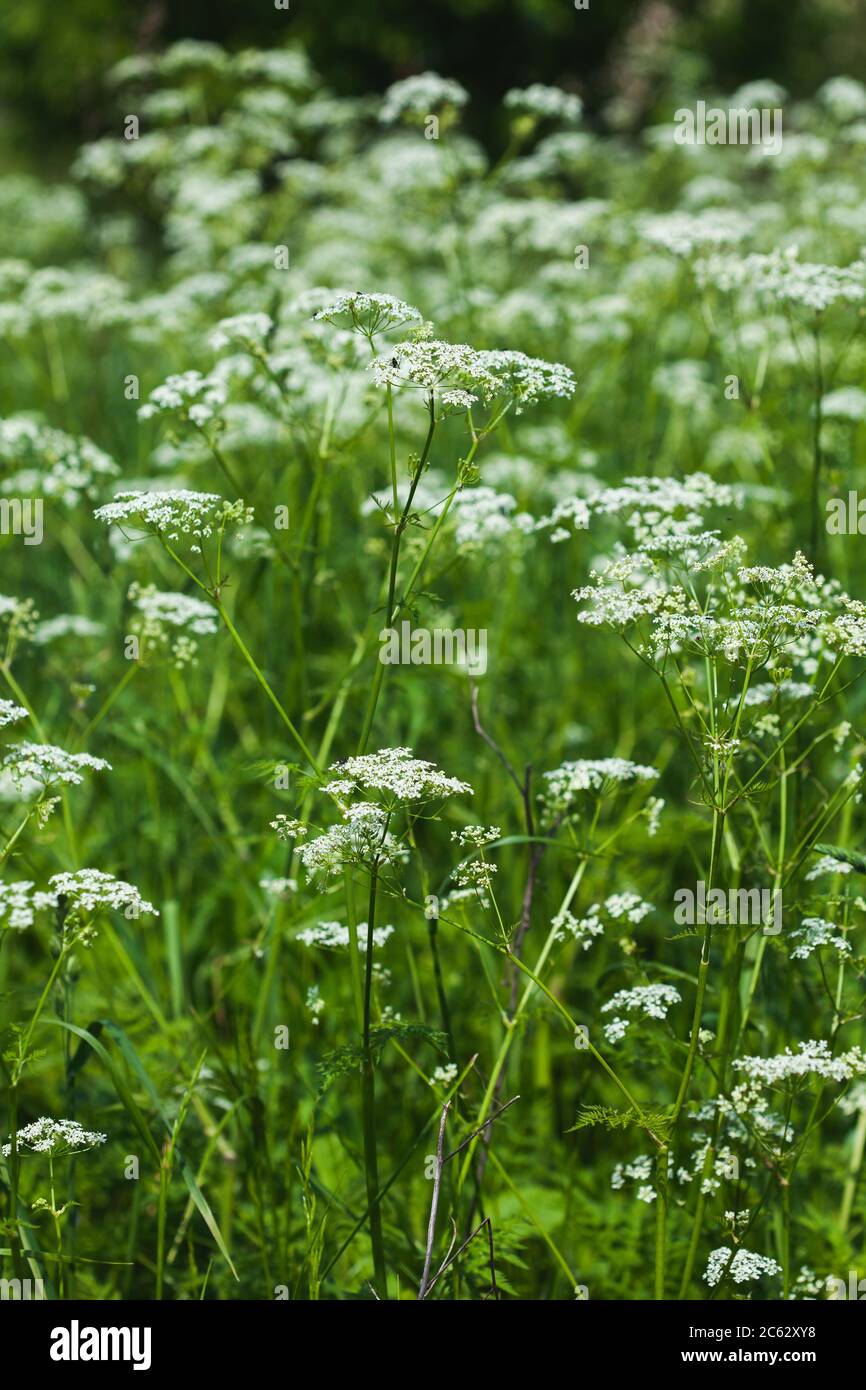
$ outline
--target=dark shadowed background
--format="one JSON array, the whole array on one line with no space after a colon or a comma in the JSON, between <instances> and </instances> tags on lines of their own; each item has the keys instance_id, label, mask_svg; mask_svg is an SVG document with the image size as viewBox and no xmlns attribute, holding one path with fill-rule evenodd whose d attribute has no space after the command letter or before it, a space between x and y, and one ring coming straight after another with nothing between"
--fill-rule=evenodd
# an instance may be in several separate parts
<instances>
[{"instance_id":1,"label":"dark shadowed background","mask_svg":"<svg viewBox=\"0 0 866 1390\"><path fill-rule=\"evenodd\" d=\"M866 72L866 6L862 0L589 0L589 9L576 13L574 0L379 0L288 0L289 10L277 10L272 0L151 0L143 4L122 0L20 0L4 5L0 18L0 151L7 166L40 152L49 165L82 138L99 134L113 118L103 84L105 71L122 56L162 48L178 38L207 39L230 47L303 43L330 85L340 94L379 91L396 79L430 68L459 80L472 92L475 133L495 145L498 100L507 88L535 81L552 82L580 92L591 112L626 126L649 120L671 83L729 91L751 78L772 77L796 96L811 93L826 77L841 72L860 77Z\"/></svg>"}]
</instances>

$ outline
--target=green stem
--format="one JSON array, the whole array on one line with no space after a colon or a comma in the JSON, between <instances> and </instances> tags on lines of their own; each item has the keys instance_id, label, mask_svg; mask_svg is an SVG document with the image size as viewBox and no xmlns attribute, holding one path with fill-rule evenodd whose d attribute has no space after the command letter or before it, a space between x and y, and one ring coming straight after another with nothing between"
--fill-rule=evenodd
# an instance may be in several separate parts
<instances>
[{"instance_id":1,"label":"green stem","mask_svg":"<svg viewBox=\"0 0 866 1390\"><path fill-rule=\"evenodd\" d=\"M232 639L253 673L257 681L288 730L309 765L317 774L321 775L321 770L312 752L288 715L246 646L221 601L216 601L216 607Z\"/></svg>"},{"instance_id":2,"label":"green stem","mask_svg":"<svg viewBox=\"0 0 866 1390\"><path fill-rule=\"evenodd\" d=\"M387 1299L387 1279L380 1204L377 1199L379 1191L375 1111L375 1087L374 1060L371 1042L371 1017L374 933L378 871L378 864L373 865L371 879L368 912L363 1011L363 1041L362 1094L365 1173L376 1291L380 1298Z\"/></svg>"},{"instance_id":3,"label":"green stem","mask_svg":"<svg viewBox=\"0 0 866 1390\"><path fill-rule=\"evenodd\" d=\"M854 1136L851 1158L845 1181L839 1215L839 1224L843 1234L847 1233L866 1145L866 1110L861 1110L858 1115Z\"/></svg>"},{"instance_id":4,"label":"green stem","mask_svg":"<svg viewBox=\"0 0 866 1390\"><path fill-rule=\"evenodd\" d=\"M55 1235L57 1262L58 1297L63 1300L65 1292L65 1274L62 1245L62 1238L60 1222L60 1218L57 1212L53 1163L53 1155L49 1149L49 1180L51 1209Z\"/></svg>"},{"instance_id":5,"label":"green stem","mask_svg":"<svg viewBox=\"0 0 866 1390\"><path fill-rule=\"evenodd\" d=\"M160 1159L157 1228L156 1282L155 1299L160 1302L163 1297L165 1258L166 1253L165 1246L170 1159L171 1146L165 1143Z\"/></svg>"}]
</instances>

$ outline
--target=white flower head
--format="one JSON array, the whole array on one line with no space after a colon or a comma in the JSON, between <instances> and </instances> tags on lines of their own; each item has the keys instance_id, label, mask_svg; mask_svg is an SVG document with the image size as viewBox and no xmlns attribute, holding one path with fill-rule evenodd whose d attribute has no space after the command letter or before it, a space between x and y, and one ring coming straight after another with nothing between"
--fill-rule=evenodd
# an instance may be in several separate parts
<instances>
[{"instance_id":1,"label":"white flower head","mask_svg":"<svg viewBox=\"0 0 866 1390\"><path fill-rule=\"evenodd\" d=\"M481 850L501 838L501 829L497 826L468 826L463 829L451 831L451 840L455 842L464 848Z\"/></svg>"},{"instance_id":2,"label":"white flower head","mask_svg":"<svg viewBox=\"0 0 866 1390\"><path fill-rule=\"evenodd\" d=\"M746 1056L734 1060L733 1067L747 1077L747 1087L735 1099L735 1104L741 1100L748 1101L760 1087L784 1090L799 1088L815 1078L843 1083L866 1073L866 1057L860 1048L855 1047L834 1056L826 1040L810 1040L798 1043L796 1053L787 1047L782 1054L770 1057Z\"/></svg>"},{"instance_id":3,"label":"white flower head","mask_svg":"<svg viewBox=\"0 0 866 1390\"><path fill-rule=\"evenodd\" d=\"M85 770L93 771L111 770L111 766L106 760L83 753L70 753L54 745L23 742L9 747L2 761L2 768L9 773L14 783L22 787L29 778L44 788L59 783L79 786L84 780L82 774Z\"/></svg>"},{"instance_id":4,"label":"white flower head","mask_svg":"<svg viewBox=\"0 0 866 1390\"><path fill-rule=\"evenodd\" d=\"M198 636L211 635L217 631L218 624L214 609L211 605L193 596L171 591L158 591L154 585L142 586L136 582L129 587L128 598L141 616L134 619L130 627L140 641L140 658L143 662L153 649L157 652L170 651L175 667L180 668L197 663Z\"/></svg>"},{"instance_id":5,"label":"white flower head","mask_svg":"<svg viewBox=\"0 0 866 1390\"><path fill-rule=\"evenodd\" d=\"M446 775L431 762L415 758L410 748L388 748L374 753L352 757L332 765L329 770L340 775L325 785L325 790L338 799L358 793L371 793L379 797L387 804L415 804L438 800L453 795L472 794L472 787L467 783Z\"/></svg>"},{"instance_id":6,"label":"white flower head","mask_svg":"<svg viewBox=\"0 0 866 1390\"><path fill-rule=\"evenodd\" d=\"M46 646L66 638L89 639L100 637L104 631L103 625L83 614L59 614L54 617L38 623L33 633L33 643L39 646Z\"/></svg>"},{"instance_id":7,"label":"white flower head","mask_svg":"<svg viewBox=\"0 0 866 1390\"><path fill-rule=\"evenodd\" d=\"M73 912L78 916L89 915L106 910L121 911L129 918L137 918L141 915L159 916L158 912L150 902L144 899L137 888L107 872L91 868L86 868L74 871L55 874L49 880L50 894L46 895L55 903L65 899L68 912Z\"/></svg>"},{"instance_id":8,"label":"white flower head","mask_svg":"<svg viewBox=\"0 0 866 1390\"><path fill-rule=\"evenodd\" d=\"M853 866L828 854L822 854L811 869L804 876L806 881L812 881L827 874L840 875L846 875L853 872Z\"/></svg>"},{"instance_id":9,"label":"white flower head","mask_svg":"<svg viewBox=\"0 0 866 1390\"><path fill-rule=\"evenodd\" d=\"M547 120L554 120L569 125L576 125L580 122L583 106L579 97L560 88L535 83L524 89L515 88L508 91L504 99L505 108L519 115L528 115Z\"/></svg>"},{"instance_id":10,"label":"white flower head","mask_svg":"<svg viewBox=\"0 0 866 1390\"><path fill-rule=\"evenodd\" d=\"M48 1117L41 1117L16 1132L16 1147L19 1153L48 1154L54 1157L84 1152L106 1142L107 1134L87 1131L76 1120L66 1119L55 1120ZM11 1142L2 1146L3 1157L11 1156Z\"/></svg>"},{"instance_id":11,"label":"white flower head","mask_svg":"<svg viewBox=\"0 0 866 1390\"><path fill-rule=\"evenodd\" d=\"M541 798L548 813L565 812L571 808L582 793L596 794L600 797L608 795L630 784L655 780L660 775L657 769L621 758L612 757L601 759L584 759L565 762L555 769L543 774L545 785Z\"/></svg>"},{"instance_id":12,"label":"white flower head","mask_svg":"<svg viewBox=\"0 0 866 1390\"><path fill-rule=\"evenodd\" d=\"M197 370L170 376L151 392L147 402L138 409L138 418L145 421L158 415L173 416L182 420L188 420L199 429L219 417L227 399L227 391L224 383L216 377L204 375ZM265 318L261 316L242 316L248 321L254 317ZM237 319L223 321L224 325L230 322L238 323Z\"/></svg>"},{"instance_id":13,"label":"white flower head","mask_svg":"<svg viewBox=\"0 0 866 1390\"><path fill-rule=\"evenodd\" d=\"M297 847L297 855L309 877L325 879L342 874L345 867L351 864L394 864L406 857L406 850L398 844L387 828L389 816L382 807L366 801L347 806L343 812L343 820Z\"/></svg>"},{"instance_id":14,"label":"white flower head","mask_svg":"<svg viewBox=\"0 0 866 1390\"><path fill-rule=\"evenodd\" d=\"M173 627L183 627L199 636L217 632L218 625L213 609L209 604L193 596L171 591L159 591L152 585L143 587L135 582L130 588L128 596L133 605L147 617L155 622Z\"/></svg>"},{"instance_id":15,"label":"white flower head","mask_svg":"<svg viewBox=\"0 0 866 1390\"><path fill-rule=\"evenodd\" d=\"M0 728L6 727L28 717L27 710L11 701L4 699L0 699Z\"/></svg>"},{"instance_id":16,"label":"white flower head","mask_svg":"<svg viewBox=\"0 0 866 1390\"><path fill-rule=\"evenodd\" d=\"M159 534L172 541L188 540L195 551L199 551L201 541L227 526L247 526L253 519L252 510L241 501L230 504L218 495L182 489L134 490L120 492L113 501L95 509L94 516L110 525L129 525L141 527L146 534Z\"/></svg>"},{"instance_id":17,"label":"white flower head","mask_svg":"<svg viewBox=\"0 0 866 1390\"><path fill-rule=\"evenodd\" d=\"M348 925L337 922L321 922L314 926L299 932L296 939L308 946L330 949L346 949L350 944L350 935ZM396 929L391 924L373 928L373 944L378 949L384 946ZM357 923L356 932L360 951L367 951L368 934L367 922Z\"/></svg>"},{"instance_id":18,"label":"white flower head","mask_svg":"<svg viewBox=\"0 0 866 1390\"><path fill-rule=\"evenodd\" d=\"M75 437L37 422L25 415L0 418L0 460L10 471L0 484L3 493L22 496L39 495L58 500L65 506L73 507L82 495L93 496L100 481L118 475L120 470L115 461L87 438Z\"/></svg>"},{"instance_id":19,"label":"white flower head","mask_svg":"<svg viewBox=\"0 0 866 1390\"><path fill-rule=\"evenodd\" d=\"M795 246L783 251L750 255L744 258L732 255L712 255L695 263L695 274L700 286L712 285L723 291L750 289L782 304L820 313L837 304L860 304L866 296L866 263L858 260L844 267L819 263L801 262Z\"/></svg>"},{"instance_id":20,"label":"white flower head","mask_svg":"<svg viewBox=\"0 0 866 1390\"><path fill-rule=\"evenodd\" d=\"M241 349L254 354L261 354L274 326L272 319L266 313L244 313L221 319L210 336L210 346L218 351L229 347ZM212 404L217 405L217 396L211 399ZM223 399L218 404L224 404L225 397L223 392Z\"/></svg>"},{"instance_id":21,"label":"white flower head","mask_svg":"<svg viewBox=\"0 0 866 1390\"><path fill-rule=\"evenodd\" d=\"M675 1004L681 1001L681 996L674 986L663 984L653 984L620 990L600 1008L602 1013L615 1011L641 1015L647 1018L662 1020L666 1018L668 1010ZM632 1020L617 1015L610 1024L605 1025L604 1031L609 1043L618 1042L625 1034Z\"/></svg>"},{"instance_id":22,"label":"white flower head","mask_svg":"<svg viewBox=\"0 0 866 1390\"><path fill-rule=\"evenodd\" d=\"M435 72L429 71L399 81L387 89L379 115L381 124L392 124L401 120L418 121L449 107L458 111L468 102L468 93L458 82L442 77Z\"/></svg>"},{"instance_id":23,"label":"white flower head","mask_svg":"<svg viewBox=\"0 0 866 1390\"><path fill-rule=\"evenodd\" d=\"M0 930L22 930L33 925L36 912L50 908L54 906L51 895L35 892L33 881L0 882Z\"/></svg>"},{"instance_id":24,"label":"white flower head","mask_svg":"<svg viewBox=\"0 0 866 1390\"><path fill-rule=\"evenodd\" d=\"M374 360L371 367L377 386L414 386L441 403L455 408L472 404L471 397L487 403L495 398L513 402L518 413L525 407L553 397L569 398L575 391L575 379L569 368L515 351L477 350L466 344L453 343L431 337L422 332Z\"/></svg>"},{"instance_id":25,"label":"white flower head","mask_svg":"<svg viewBox=\"0 0 866 1390\"><path fill-rule=\"evenodd\" d=\"M370 292L350 291L341 293L314 314L314 320L324 320L330 322L348 319L353 328L371 338L377 333L395 329L407 323L422 323L422 316L419 310L390 294Z\"/></svg>"},{"instance_id":26,"label":"white flower head","mask_svg":"<svg viewBox=\"0 0 866 1390\"><path fill-rule=\"evenodd\" d=\"M834 924L821 918L807 918L802 921L802 926L790 933L791 939L800 943L791 951L792 959L808 959L818 948L829 947L840 957L850 956L852 948L849 942L839 932Z\"/></svg>"},{"instance_id":27,"label":"white flower head","mask_svg":"<svg viewBox=\"0 0 866 1390\"><path fill-rule=\"evenodd\" d=\"M752 1252L740 1246L734 1253L726 1247L720 1247L710 1253L704 1279L713 1288L723 1277L727 1277L737 1284L754 1281L766 1276L774 1276L782 1273L782 1268L775 1259Z\"/></svg>"}]
</instances>

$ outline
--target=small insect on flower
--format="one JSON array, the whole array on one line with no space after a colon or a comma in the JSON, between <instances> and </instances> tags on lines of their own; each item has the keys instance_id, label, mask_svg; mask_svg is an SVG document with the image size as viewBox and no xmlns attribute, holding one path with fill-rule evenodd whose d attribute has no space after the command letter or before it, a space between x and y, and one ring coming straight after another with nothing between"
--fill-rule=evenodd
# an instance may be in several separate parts
<instances>
[{"instance_id":1,"label":"small insect on flower","mask_svg":"<svg viewBox=\"0 0 866 1390\"><path fill-rule=\"evenodd\" d=\"M11 701L4 699L0 699L0 728L10 725L28 717L27 710Z\"/></svg>"},{"instance_id":2,"label":"small insect on flower","mask_svg":"<svg viewBox=\"0 0 866 1390\"><path fill-rule=\"evenodd\" d=\"M389 294L356 291L341 293L313 315L314 320L332 322L348 319L354 329L371 340L377 333L390 331L408 323L421 323L422 315L418 309Z\"/></svg>"}]
</instances>

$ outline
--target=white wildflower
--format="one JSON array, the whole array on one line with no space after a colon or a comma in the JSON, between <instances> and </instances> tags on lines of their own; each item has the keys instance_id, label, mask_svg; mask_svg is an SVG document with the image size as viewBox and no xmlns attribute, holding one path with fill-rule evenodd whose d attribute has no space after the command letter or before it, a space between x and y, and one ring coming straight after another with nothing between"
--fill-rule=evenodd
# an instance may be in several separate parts
<instances>
[{"instance_id":1,"label":"white wildflower","mask_svg":"<svg viewBox=\"0 0 866 1390\"><path fill-rule=\"evenodd\" d=\"M501 838L501 829L497 826L468 826L461 830L451 831L451 840L466 848L482 849L488 845Z\"/></svg>"},{"instance_id":2,"label":"white wildflower","mask_svg":"<svg viewBox=\"0 0 866 1390\"><path fill-rule=\"evenodd\" d=\"M305 1001L305 1005L308 1011L311 1015L311 1020L314 1026L319 1026L319 1017L325 1008L325 1003L320 994L320 990L318 985L312 985L308 987Z\"/></svg>"},{"instance_id":3,"label":"white wildflower","mask_svg":"<svg viewBox=\"0 0 866 1390\"><path fill-rule=\"evenodd\" d=\"M210 346L218 351L228 347L239 347L248 352L257 354L262 351L274 327L273 320L266 313L244 313L221 319L210 336ZM218 401L215 396L210 404L225 404L224 394L223 399Z\"/></svg>"},{"instance_id":4,"label":"white wildflower","mask_svg":"<svg viewBox=\"0 0 866 1390\"><path fill-rule=\"evenodd\" d=\"M106 1142L107 1134L87 1131L77 1121L68 1119L55 1120L47 1117L41 1117L16 1132L16 1148L21 1153L47 1153L54 1157L88 1150ZM11 1142L2 1147L3 1157L11 1156Z\"/></svg>"},{"instance_id":5,"label":"white wildflower","mask_svg":"<svg viewBox=\"0 0 866 1390\"><path fill-rule=\"evenodd\" d=\"M338 922L322 922L297 934L297 939L306 945L330 949L343 949L349 946L351 940L348 926ZM374 927L373 934L374 945L377 949L383 947L396 930L391 924L379 927ZM367 922L357 923L356 929L359 948L364 952L367 948Z\"/></svg>"},{"instance_id":6,"label":"white wildflower","mask_svg":"<svg viewBox=\"0 0 866 1390\"><path fill-rule=\"evenodd\" d=\"M131 490L118 493L114 500L96 509L94 516L110 525L136 524L149 533L160 534L172 541L188 538L197 552L199 543L217 530L229 525L248 525L252 520L252 510L239 501L231 505L217 495L182 489L151 490Z\"/></svg>"},{"instance_id":7,"label":"white wildflower","mask_svg":"<svg viewBox=\"0 0 866 1390\"><path fill-rule=\"evenodd\" d=\"M198 371L189 371L169 376L163 384L152 390L147 401L137 412L139 419L146 420L161 414L177 416L182 419L187 419L200 428L218 418L227 398L227 391L223 382L212 376L206 376Z\"/></svg>"},{"instance_id":8,"label":"white wildflower","mask_svg":"<svg viewBox=\"0 0 866 1390\"><path fill-rule=\"evenodd\" d=\"M59 783L78 785L83 781L82 772L86 770L96 771L111 770L111 765L103 759L84 753L69 753L57 746L22 742L9 748L3 758L2 768L9 772L14 782L19 786L23 785L26 779L31 779L43 787L47 787Z\"/></svg>"},{"instance_id":9,"label":"white wildflower","mask_svg":"<svg viewBox=\"0 0 866 1390\"><path fill-rule=\"evenodd\" d=\"M212 606L196 597L177 592L157 590L154 585L142 586L136 582L130 586L128 597L133 606L141 612L150 623L157 626L166 625L176 628L184 628L197 635L207 635L218 631L218 622Z\"/></svg>"},{"instance_id":10,"label":"white wildflower","mask_svg":"<svg viewBox=\"0 0 866 1390\"><path fill-rule=\"evenodd\" d=\"M315 320L333 321L346 315L354 328L371 337L377 333L393 329L407 323L420 323L423 317L418 309L389 294L356 291L342 293L319 309L313 316Z\"/></svg>"},{"instance_id":11,"label":"white wildflower","mask_svg":"<svg viewBox=\"0 0 866 1390\"><path fill-rule=\"evenodd\" d=\"M59 614L54 617L41 622L35 627L32 640L36 645L45 646L68 637L79 639L89 639L103 636L104 628L102 624L82 614Z\"/></svg>"},{"instance_id":12,"label":"white wildflower","mask_svg":"<svg viewBox=\"0 0 866 1390\"><path fill-rule=\"evenodd\" d=\"M518 114L535 116L539 118L561 121L565 124L575 125L579 123L583 108L580 98L559 88L539 83L535 83L524 89L515 88L508 91L503 99L505 108Z\"/></svg>"},{"instance_id":13,"label":"white wildflower","mask_svg":"<svg viewBox=\"0 0 866 1390\"><path fill-rule=\"evenodd\" d=\"M422 119L445 108L462 108L468 100L468 92L456 82L442 77L435 72L430 71L398 81L387 89L379 115L381 124L392 124L402 119Z\"/></svg>"},{"instance_id":14,"label":"white wildflower","mask_svg":"<svg viewBox=\"0 0 866 1390\"><path fill-rule=\"evenodd\" d=\"M651 984L618 991L606 1004L602 1005L601 1012L623 1011L627 1014L637 1013L649 1018L662 1020L666 1018L668 1010L675 1004L681 1001L681 996L675 987L663 984ZM618 1042L625 1034L632 1020L627 1018L615 1017L612 1022L604 1026L604 1033L610 1043Z\"/></svg>"},{"instance_id":15,"label":"white wildflower","mask_svg":"<svg viewBox=\"0 0 866 1390\"><path fill-rule=\"evenodd\" d=\"M108 910L121 911L127 918L136 919L142 914L156 916L160 915L151 903L144 899L137 888L107 872L91 868L87 868L69 872L54 874L49 880L50 896L55 903L62 899L66 900L70 910L80 915Z\"/></svg>"},{"instance_id":16,"label":"white wildflower","mask_svg":"<svg viewBox=\"0 0 866 1390\"><path fill-rule=\"evenodd\" d=\"M438 1085L444 1088L450 1088L457 1079L459 1072L457 1065L453 1063L444 1064L436 1067L430 1080L430 1084L434 1086Z\"/></svg>"},{"instance_id":17,"label":"white wildflower","mask_svg":"<svg viewBox=\"0 0 866 1390\"><path fill-rule=\"evenodd\" d=\"M737 1248L733 1256L731 1250L725 1247L720 1247L710 1253L704 1279L713 1288L723 1276L728 1277L738 1284L757 1280L765 1276L774 1276L782 1273L782 1268L775 1259L748 1251L743 1247Z\"/></svg>"},{"instance_id":18,"label":"white wildflower","mask_svg":"<svg viewBox=\"0 0 866 1390\"><path fill-rule=\"evenodd\" d=\"M654 780L660 775L657 769L621 758L613 757L600 759L585 759L565 762L556 769L543 774L546 785L541 797L547 809L552 812L568 810L581 793L588 792L604 796L630 783Z\"/></svg>"},{"instance_id":19,"label":"white wildflower","mask_svg":"<svg viewBox=\"0 0 866 1390\"><path fill-rule=\"evenodd\" d=\"M345 807L343 814L343 823L339 823L297 847L297 854L309 876L326 878L340 874L348 864L396 863L407 854L387 830L388 814L380 807L367 801Z\"/></svg>"},{"instance_id":20,"label":"white wildflower","mask_svg":"<svg viewBox=\"0 0 866 1390\"><path fill-rule=\"evenodd\" d=\"M28 717L27 710L11 701L4 699L0 699L0 729Z\"/></svg>"},{"instance_id":21,"label":"white wildflower","mask_svg":"<svg viewBox=\"0 0 866 1390\"><path fill-rule=\"evenodd\" d=\"M433 763L415 758L409 748L380 749L377 753L355 756L331 765L330 771L338 773L338 777L326 784L325 790L335 797L344 797L359 792L370 792L380 795L387 804L424 802L463 793L472 794L471 786L440 771Z\"/></svg>"},{"instance_id":22,"label":"white wildflower","mask_svg":"<svg viewBox=\"0 0 866 1390\"><path fill-rule=\"evenodd\" d=\"M820 856L813 867L805 875L805 881L812 881L827 874L842 875L850 874L853 870L853 866L828 854Z\"/></svg>"},{"instance_id":23,"label":"white wildflower","mask_svg":"<svg viewBox=\"0 0 866 1390\"><path fill-rule=\"evenodd\" d=\"M866 1056L857 1046L833 1057L826 1040L798 1042L796 1053L787 1048L782 1054L766 1058L751 1056L735 1059L732 1067L742 1072L749 1082L773 1088L785 1088L807 1082L814 1077L842 1083L866 1072Z\"/></svg>"},{"instance_id":24,"label":"white wildflower","mask_svg":"<svg viewBox=\"0 0 866 1390\"><path fill-rule=\"evenodd\" d=\"M0 928L22 930L33 925L36 912L53 907L50 895L34 892L34 885L31 881L0 882Z\"/></svg>"},{"instance_id":25,"label":"white wildflower","mask_svg":"<svg viewBox=\"0 0 866 1390\"><path fill-rule=\"evenodd\" d=\"M841 957L848 956L852 953L850 943L838 931L834 924L820 918L805 918L801 927L790 933L791 940L797 940L800 944L790 953L794 959L806 959L817 949L829 945Z\"/></svg>"},{"instance_id":26,"label":"white wildflower","mask_svg":"<svg viewBox=\"0 0 866 1390\"><path fill-rule=\"evenodd\" d=\"M259 887L269 896L285 900L290 894L296 893L298 887L297 880L293 878L264 876L259 879Z\"/></svg>"}]
</instances>

